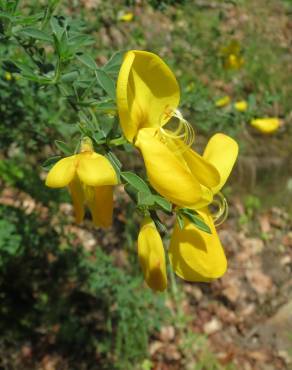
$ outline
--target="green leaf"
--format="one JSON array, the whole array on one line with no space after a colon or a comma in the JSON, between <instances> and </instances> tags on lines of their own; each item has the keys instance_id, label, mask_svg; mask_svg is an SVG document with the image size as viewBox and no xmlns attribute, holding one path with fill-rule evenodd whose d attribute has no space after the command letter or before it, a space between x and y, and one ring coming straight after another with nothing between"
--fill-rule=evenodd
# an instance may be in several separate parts
<instances>
[{"instance_id":1,"label":"green leaf","mask_svg":"<svg viewBox=\"0 0 292 370\"><path fill-rule=\"evenodd\" d=\"M167 212L171 212L172 210L172 205L169 201L162 197L158 195L154 195L154 202L165 211Z\"/></svg>"},{"instance_id":2,"label":"green leaf","mask_svg":"<svg viewBox=\"0 0 292 370\"><path fill-rule=\"evenodd\" d=\"M165 226L161 221L159 217L155 211L151 210L150 213L150 215L156 226L158 230L158 231L163 232L167 232L167 228Z\"/></svg>"},{"instance_id":3,"label":"green leaf","mask_svg":"<svg viewBox=\"0 0 292 370\"><path fill-rule=\"evenodd\" d=\"M46 170L50 170L55 163L60 159L61 159L61 156L55 156L51 157L45 160L45 161L41 166L42 168Z\"/></svg>"},{"instance_id":4,"label":"green leaf","mask_svg":"<svg viewBox=\"0 0 292 370\"><path fill-rule=\"evenodd\" d=\"M199 229L210 234L212 233L209 227L204 221L197 213L196 211L185 208L179 211L181 214L187 218Z\"/></svg>"},{"instance_id":5,"label":"green leaf","mask_svg":"<svg viewBox=\"0 0 292 370\"><path fill-rule=\"evenodd\" d=\"M94 106L95 109L99 111L108 112L115 112L117 109L116 105L111 101L110 102L106 101L98 101Z\"/></svg>"},{"instance_id":6,"label":"green leaf","mask_svg":"<svg viewBox=\"0 0 292 370\"><path fill-rule=\"evenodd\" d=\"M97 66L94 59L88 54L84 54L78 55L78 54L76 55L78 60L89 68L95 70L97 69Z\"/></svg>"},{"instance_id":7,"label":"green leaf","mask_svg":"<svg viewBox=\"0 0 292 370\"><path fill-rule=\"evenodd\" d=\"M137 203L138 195L137 191L132 185L128 184L127 183L124 187L124 189L130 197L135 203Z\"/></svg>"},{"instance_id":8,"label":"green leaf","mask_svg":"<svg viewBox=\"0 0 292 370\"><path fill-rule=\"evenodd\" d=\"M59 150L63 152L63 153L67 155L71 155L72 153L72 152L68 145L65 143L61 141L57 140L55 140L55 144Z\"/></svg>"},{"instance_id":9,"label":"green leaf","mask_svg":"<svg viewBox=\"0 0 292 370\"><path fill-rule=\"evenodd\" d=\"M150 193L151 194L143 192L138 192L138 205L141 206L153 206L154 204L154 196Z\"/></svg>"},{"instance_id":10,"label":"green leaf","mask_svg":"<svg viewBox=\"0 0 292 370\"><path fill-rule=\"evenodd\" d=\"M151 194L151 190L150 189L143 179L134 173L127 171L123 172L121 172L121 176L124 181L129 184L133 187L138 191L144 193Z\"/></svg>"},{"instance_id":11,"label":"green leaf","mask_svg":"<svg viewBox=\"0 0 292 370\"><path fill-rule=\"evenodd\" d=\"M24 35L32 38L38 40L46 41L51 43L53 40L53 38L44 32L32 27L29 27L21 29L19 33L22 35Z\"/></svg>"},{"instance_id":12,"label":"green leaf","mask_svg":"<svg viewBox=\"0 0 292 370\"><path fill-rule=\"evenodd\" d=\"M77 71L74 71L66 73L61 76L61 81L66 82L71 82L76 80L79 76L79 72Z\"/></svg>"},{"instance_id":13,"label":"green leaf","mask_svg":"<svg viewBox=\"0 0 292 370\"><path fill-rule=\"evenodd\" d=\"M53 32L59 41L62 37L64 32L65 31L63 27L60 26L58 18L55 16L53 16L50 21L51 28Z\"/></svg>"},{"instance_id":14,"label":"green leaf","mask_svg":"<svg viewBox=\"0 0 292 370\"><path fill-rule=\"evenodd\" d=\"M112 55L112 56L109 60L102 68L105 72L110 73L114 73L119 71L117 70L119 70L123 60L124 51L119 51Z\"/></svg>"},{"instance_id":15,"label":"green leaf","mask_svg":"<svg viewBox=\"0 0 292 370\"><path fill-rule=\"evenodd\" d=\"M114 81L109 77L107 73L100 69L97 69L96 72L96 77L99 84L112 99L115 100L116 96L116 92L115 85Z\"/></svg>"},{"instance_id":16,"label":"green leaf","mask_svg":"<svg viewBox=\"0 0 292 370\"><path fill-rule=\"evenodd\" d=\"M184 228L184 220L181 214L177 214L177 218L176 219L181 230L182 229Z\"/></svg>"}]
</instances>

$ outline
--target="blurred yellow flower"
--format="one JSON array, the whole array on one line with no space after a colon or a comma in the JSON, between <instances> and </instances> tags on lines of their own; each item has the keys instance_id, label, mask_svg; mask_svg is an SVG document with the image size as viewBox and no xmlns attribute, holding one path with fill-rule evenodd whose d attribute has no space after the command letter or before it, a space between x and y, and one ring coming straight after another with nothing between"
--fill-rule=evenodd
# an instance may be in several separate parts
<instances>
[{"instance_id":1,"label":"blurred yellow flower","mask_svg":"<svg viewBox=\"0 0 292 370\"><path fill-rule=\"evenodd\" d=\"M213 219L208 209L208 203L201 203L201 208L194 207L211 230L211 234L199 230L196 226L186 219L184 219L184 226L182 230L177 221L176 223L170 244L169 253L170 261L175 272L178 276L188 281L194 281L207 282L220 277L225 273L227 266L227 261L219 238L217 234ZM228 178L237 158L238 152L238 145L233 139L226 135L222 134L215 134L209 141L204 152L203 157L217 168L220 175L220 183L211 189L213 194L217 194L224 185Z\"/></svg>"},{"instance_id":2,"label":"blurred yellow flower","mask_svg":"<svg viewBox=\"0 0 292 370\"><path fill-rule=\"evenodd\" d=\"M250 123L251 125L259 131L264 134L269 134L273 133L279 129L280 125L280 120L277 118L260 118L256 119L253 119Z\"/></svg>"},{"instance_id":3,"label":"blurred yellow flower","mask_svg":"<svg viewBox=\"0 0 292 370\"><path fill-rule=\"evenodd\" d=\"M180 90L176 79L169 67L156 55L150 52L133 50L126 54L119 73L117 84L117 103L121 126L125 137L139 149L143 157L149 181L155 190L173 203L180 206L188 206L193 205L200 201L207 193L205 189L214 186L219 183L219 174L215 167L194 151L185 142L192 138L193 131L190 126L181 116L177 109L180 97ZM174 132L164 127L173 116L179 117L179 126ZM179 186L175 185L179 182Z\"/></svg>"},{"instance_id":4,"label":"blurred yellow flower","mask_svg":"<svg viewBox=\"0 0 292 370\"><path fill-rule=\"evenodd\" d=\"M7 81L11 81L12 79L13 78L11 73L9 72L5 72L5 75L4 76Z\"/></svg>"},{"instance_id":5,"label":"blurred yellow flower","mask_svg":"<svg viewBox=\"0 0 292 370\"><path fill-rule=\"evenodd\" d=\"M227 95L215 101L215 106L219 108L224 107L230 104L231 100L230 96Z\"/></svg>"},{"instance_id":6,"label":"blurred yellow flower","mask_svg":"<svg viewBox=\"0 0 292 370\"><path fill-rule=\"evenodd\" d=\"M129 12L121 14L118 18L118 20L126 22L131 22L133 20L134 16L135 15L131 12Z\"/></svg>"},{"instance_id":7,"label":"blurred yellow flower","mask_svg":"<svg viewBox=\"0 0 292 370\"><path fill-rule=\"evenodd\" d=\"M244 100L240 100L242 101L238 101L234 103L234 107L237 111L241 112L245 112L248 108L248 103Z\"/></svg>"},{"instance_id":8,"label":"blurred yellow flower","mask_svg":"<svg viewBox=\"0 0 292 370\"><path fill-rule=\"evenodd\" d=\"M84 138L81 144L81 148L80 153L61 159L52 167L47 176L46 181L47 186L53 188L59 188L68 186L70 192L72 197L76 221L78 223L82 222L84 215L84 206L87 205L91 212L94 224L97 226L107 227L111 225L112 220L113 200L113 185L117 184L117 177L114 169L107 158L94 152L91 140L88 138Z\"/></svg>"},{"instance_id":9,"label":"blurred yellow flower","mask_svg":"<svg viewBox=\"0 0 292 370\"><path fill-rule=\"evenodd\" d=\"M167 278L166 269L165 254L163 244L159 233L158 232L154 223L150 217L146 217L143 221L141 227L138 237L138 256L139 260L144 276L145 281L150 288L155 291L162 291L166 289L167 285Z\"/></svg>"},{"instance_id":10,"label":"blurred yellow flower","mask_svg":"<svg viewBox=\"0 0 292 370\"><path fill-rule=\"evenodd\" d=\"M221 48L220 53L223 59L223 64L225 69L232 69L237 70L241 68L244 63L244 59L241 54L242 54L240 45L238 41L234 40L232 40L228 45Z\"/></svg>"}]
</instances>

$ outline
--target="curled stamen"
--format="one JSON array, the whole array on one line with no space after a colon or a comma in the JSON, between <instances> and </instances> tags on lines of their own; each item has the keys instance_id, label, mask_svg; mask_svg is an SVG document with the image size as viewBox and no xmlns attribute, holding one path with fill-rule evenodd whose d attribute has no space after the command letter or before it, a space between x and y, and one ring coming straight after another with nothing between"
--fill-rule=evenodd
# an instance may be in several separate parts
<instances>
[{"instance_id":1,"label":"curled stamen","mask_svg":"<svg viewBox=\"0 0 292 370\"><path fill-rule=\"evenodd\" d=\"M169 109L163 114L165 119L165 115L170 118L176 118L178 121L177 126L173 128L165 128L161 125L159 130L160 138L164 143L169 144L174 150L179 151L184 151L193 144L195 137L194 131L192 126L188 121L184 119L180 111L176 109L174 110ZM166 126L173 126L173 121L166 124ZM161 118L161 122L163 121Z\"/></svg>"},{"instance_id":2,"label":"curled stamen","mask_svg":"<svg viewBox=\"0 0 292 370\"><path fill-rule=\"evenodd\" d=\"M226 199L222 193L220 192L218 192L213 199L212 203L210 204L217 208L217 210L213 213L212 211L212 217L214 221L215 226L218 226L222 224L226 219L228 215L228 204Z\"/></svg>"}]
</instances>

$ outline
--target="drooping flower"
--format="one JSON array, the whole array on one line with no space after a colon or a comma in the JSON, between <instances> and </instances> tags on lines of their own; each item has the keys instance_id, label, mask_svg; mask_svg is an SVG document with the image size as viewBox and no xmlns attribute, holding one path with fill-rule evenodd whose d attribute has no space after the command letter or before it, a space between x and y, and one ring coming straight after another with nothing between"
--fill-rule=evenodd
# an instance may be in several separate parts
<instances>
[{"instance_id":1,"label":"drooping flower","mask_svg":"<svg viewBox=\"0 0 292 370\"><path fill-rule=\"evenodd\" d=\"M177 109L180 97L180 90L176 79L169 67L156 55L149 52L132 50L126 54L120 70L117 85L117 102L121 126L125 137L139 149L143 157L149 181L155 190L173 203L179 206L193 206L206 196L210 196L208 189L218 184L220 180L219 174L215 167L188 146L192 131L190 125L183 120ZM167 124L173 116L178 117L180 122L178 129L173 132L167 129Z\"/></svg>"},{"instance_id":2,"label":"drooping flower","mask_svg":"<svg viewBox=\"0 0 292 370\"><path fill-rule=\"evenodd\" d=\"M176 274L185 280L190 281L194 281L207 282L220 277L225 273L227 266L227 262L224 251L217 233L212 216L208 208L208 203L202 204L200 209L196 208L198 213L211 230L211 234L200 230L189 221L184 218L184 227L181 229L177 221L170 243L169 255L172 266ZM238 145L233 139L226 135L220 134L215 134L209 141L205 149L203 156L206 160L214 165L217 169L220 175L220 183L211 189L214 194L218 194L227 180L236 160L238 153Z\"/></svg>"},{"instance_id":3,"label":"drooping flower","mask_svg":"<svg viewBox=\"0 0 292 370\"><path fill-rule=\"evenodd\" d=\"M230 104L231 100L230 96L227 95L223 97L218 99L215 101L215 105L217 108L221 108L226 106Z\"/></svg>"},{"instance_id":4,"label":"drooping flower","mask_svg":"<svg viewBox=\"0 0 292 370\"><path fill-rule=\"evenodd\" d=\"M138 256L139 260L144 276L145 281L150 288L155 291L162 291L166 289L167 285L167 279L165 258L165 254L163 244L159 232L158 232L154 223L151 218L147 217L143 220L141 227L138 237Z\"/></svg>"},{"instance_id":5,"label":"drooping flower","mask_svg":"<svg viewBox=\"0 0 292 370\"><path fill-rule=\"evenodd\" d=\"M243 112L247 111L248 107L248 103L244 100L239 100L241 101L238 101L234 103L234 107L237 111L242 112Z\"/></svg>"},{"instance_id":6,"label":"drooping flower","mask_svg":"<svg viewBox=\"0 0 292 370\"><path fill-rule=\"evenodd\" d=\"M254 119L250 122L251 126L252 126L262 133L265 134L271 134L275 132L279 129L280 125L280 120L277 118L257 118L259 119Z\"/></svg>"},{"instance_id":7,"label":"drooping flower","mask_svg":"<svg viewBox=\"0 0 292 370\"><path fill-rule=\"evenodd\" d=\"M46 181L47 186L53 188L60 188L68 186L73 202L76 222L81 223L84 217L84 206L88 207L92 215L93 221L96 226L106 227L110 226L112 221L113 201L113 185L117 184L117 179L116 172L107 158L93 151L92 141L88 138L84 138L81 144L81 148L80 153L61 159L52 167L47 176Z\"/></svg>"}]
</instances>

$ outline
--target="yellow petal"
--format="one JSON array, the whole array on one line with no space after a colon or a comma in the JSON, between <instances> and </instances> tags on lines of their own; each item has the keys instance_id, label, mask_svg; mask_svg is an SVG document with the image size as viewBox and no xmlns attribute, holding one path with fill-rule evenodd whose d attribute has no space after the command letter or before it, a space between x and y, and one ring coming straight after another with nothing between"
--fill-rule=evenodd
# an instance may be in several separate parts
<instances>
[{"instance_id":1,"label":"yellow petal","mask_svg":"<svg viewBox=\"0 0 292 370\"><path fill-rule=\"evenodd\" d=\"M230 104L231 100L230 96L225 96L215 101L215 106L219 108L224 107Z\"/></svg>"},{"instance_id":2,"label":"yellow petal","mask_svg":"<svg viewBox=\"0 0 292 370\"><path fill-rule=\"evenodd\" d=\"M260 118L258 119L254 119L251 121L251 125L257 129L259 131L264 134L270 134L276 131L277 131L280 126L280 120L277 118Z\"/></svg>"},{"instance_id":3,"label":"yellow petal","mask_svg":"<svg viewBox=\"0 0 292 370\"><path fill-rule=\"evenodd\" d=\"M87 203L91 212L93 220L94 225L98 227L107 227L111 226L112 222L113 206L113 186L101 186L93 188L94 194L93 198L88 201Z\"/></svg>"},{"instance_id":4,"label":"yellow petal","mask_svg":"<svg viewBox=\"0 0 292 370\"><path fill-rule=\"evenodd\" d=\"M131 12L126 13L122 14L118 17L118 20L126 22L131 22L133 20L134 16L135 15Z\"/></svg>"},{"instance_id":5,"label":"yellow petal","mask_svg":"<svg viewBox=\"0 0 292 370\"><path fill-rule=\"evenodd\" d=\"M59 188L67 186L73 179L75 174L76 169L77 157L76 155L72 155L74 156L67 157L60 160L52 167L47 176L46 181L46 186L53 188Z\"/></svg>"},{"instance_id":6,"label":"yellow petal","mask_svg":"<svg viewBox=\"0 0 292 370\"><path fill-rule=\"evenodd\" d=\"M240 101L235 102L234 107L236 110L240 112L244 112L248 109L248 105L246 101L242 100Z\"/></svg>"},{"instance_id":7,"label":"yellow petal","mask_svg":"<svg viewBox=\"0 0 292 370\"><path fill-rule=\"evenodd\" d=\"M211 216L208 210L204 208L204 211L200 211L199 213L203 218L206 224L210 227L212 234L201 231L192 224L192 223L185 219L185 225L183 229L180 229L179 225L176 223L170 243L169 253L170 261L175 272L178 276L185 280L195 282L207 282L220 277L225 273L227 266L227 261L219 239Z\"/></svg>"},{"instance_id":8,"label":"yellow petal","mask_svg":"<svg viewBox=\"0 0 292 370\"><path fill-rule=\"evenodd\" d=\"M130 141L132 141L140 128L149 127L157 127L164 124L168 121L169 117L166 113L171 109L176 109L178 105L180 97L180 92L177 80L170 69L161 58L151 52L131 50L126 54L119 73L117 84L117 102L121 126L125 136Z\"/></svg>"},{"instance_id":9,"label":"yellow petal","mask_svg":"<svg viewBox=\"0 0 292 370\"><path fill-rule=\"evenodd\" d=\"M167 279L165 258L165 254L161 238L153 222L150 218L145 218L139 233L138 238L138 256L139 260L144 276L144 278L148 286L155 291L162 291L166 289L167 285Z\"/></svg>"},{"instance_id":10,"label":"yellow petal","mask_svg":"<svg viewBox=\"0 0 292 370\"><path fill-rule=\"evenodd\" d=\"M228 136L220 133L212 136L207 145L204 152L203 157L215 167L218 171L220 175L220 183L216 186L211 189L215 195L224 185L228 178L237 158L238 152L238 145L235 140Z\"/></svg>"},{"instance_id":11,"label":"yellow petal","mask_svg":"<svg viewBox=\"0 0 292 370\"><path fill-rule=\"evenodd\" d=\"M189 148L183 152L183 157L193 175L197 178L200 183L207 187L214 187L218 185L220 181L220 176L216 168L203 157L197 153L193 150Z\"/></svg>"},{"instance_id":12,"label":"yellow petal","mask_svg":"<svg viewBox=\"0 0 292 370\"><path fill-rule=\"evenodd\" d=\"M72 182L68 185L70 193L72 198L75 216L75 219L77 223L81 223L83 221L84 215L84 193L82 187L79 180L77 176L76 175Z\"/></svg>"},{"instance_id":13,"label":"yellow petal","mask_svg":"<svg viewBox=\"0 0 292 370\"><path fill-rule=\"evenodd\" d=\"M174 204L182 206L194 205L201 197L202 192L200 184L187 168L171 150L156 137L154 137L155 131L154 129L140 129L135 144L140 150L143 156L148 177L151 184L156 191Z\"/></svg>"},{"instance_id":14,"label":"yellow petal","mask_svg":"<svg viewBox=\"0 0 292 370\"><path fill-rule=\"evenodd\" d=\"M116 173L109 160L105 157L101 155L96 153L85 152L78 154L78 158L79 162L77 168L77 174L81 182L89 186L94 186L113 185L117 184L117 178Z\"/></svg>"}]
</instances>

